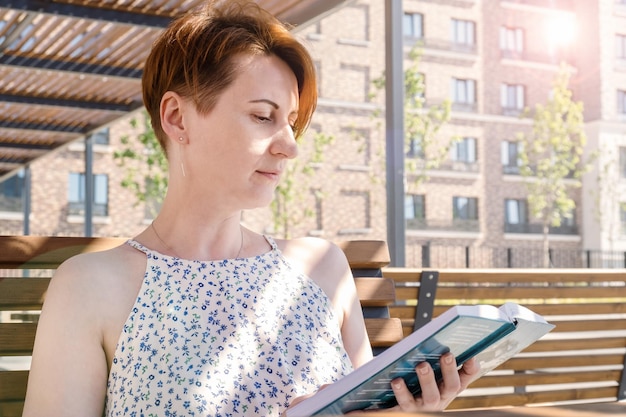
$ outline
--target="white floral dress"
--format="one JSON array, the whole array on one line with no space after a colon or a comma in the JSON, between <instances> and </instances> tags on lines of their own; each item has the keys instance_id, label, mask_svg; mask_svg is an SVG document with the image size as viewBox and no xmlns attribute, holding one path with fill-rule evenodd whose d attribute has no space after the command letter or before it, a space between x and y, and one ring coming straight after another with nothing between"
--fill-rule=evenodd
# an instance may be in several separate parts
<instances>
[{"instance_id":1,"label":"white floral dress","mask_svg":"<svg viewBox=\"0 0 626 417\"><path fill-rule=\"evenodd\" d=\"M320 385L332 382L353 369L342 343L339 327L327 296L310 278L294 270L283 256L272 239L266 237L273 250L259 256L208 262L184 260L155 252L132 240L127 243L147 255L147 266L143 284L118 341L108 381L105 415L138 417L239 416L279 416L294 397L316 391Z\"/></svg>"}]
</instances>

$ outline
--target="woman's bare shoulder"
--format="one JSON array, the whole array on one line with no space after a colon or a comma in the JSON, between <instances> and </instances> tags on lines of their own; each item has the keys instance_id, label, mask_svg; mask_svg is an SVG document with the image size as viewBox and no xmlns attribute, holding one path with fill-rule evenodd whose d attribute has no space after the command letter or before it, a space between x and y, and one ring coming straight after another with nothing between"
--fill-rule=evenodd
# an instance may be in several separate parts
<instances>
[{"instance_id":1,"label":"woman's bare shoulder","mask_svg":"<svg viewBox=\"0 0 626 417\"><path fill-rule=\"evenodd\" d=\"M53 277L51 283L52 289L64 291L69 287L75 295L87 296L92 294L96 295L103 291L108 292L115 291L135 278L142 278L145 267L145 255L126 244L123 244L114 248L102 251L79 254L70 258L60 265Z\"/></svg>"},{"instance_id":2,"label":"woman's bare shoulder","mask_svg":"<svg viewBox=\"0 0 626 417\"><path fill-rule=\"evenodd\" d=\"M351 281L352 276L348 262L343 251L336 244L324 239L312 237L304 237L291 240L280 240L276 243L282 251L284 255L291 263L299 268L325 290L328 295L332 296L345 280Z\"/></svg>"},{"instance_id":3,"label":"woman's bare shoulder","mask_svg":"<svg viewBox=\"0 0 626 417\"><path fill-rule=\"evenodd\" d=\"M332 263L340 261L345 261L345 256L342 250L334 243L325 239L314 237L302 237L294 239L275 239L279 248L286 254L296 259L311 263L320 262L325 263L329 262Z\"/></svg>"}]
</instances>

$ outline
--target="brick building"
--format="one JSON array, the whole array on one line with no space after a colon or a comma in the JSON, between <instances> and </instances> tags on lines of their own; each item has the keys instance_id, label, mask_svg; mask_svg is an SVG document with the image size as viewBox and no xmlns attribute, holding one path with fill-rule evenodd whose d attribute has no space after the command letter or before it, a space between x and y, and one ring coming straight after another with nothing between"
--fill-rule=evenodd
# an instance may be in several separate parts
<instances>
[{"instance_id":1,"label":"brick building","mask_svg":"<svg viewBox=\"0 0 626 417\"><path fill-rule=\"evenodd\" d=\"M595 169L586 176L582 188L571 191L577 206L573 218L549 235L551 248L571 250L626 250L626 207L626 2L613 0L404 0L405 52L419 43L421 52L420 71L424 77L426 106L452 100L452 118L437 134L444 144L454 137L459 138L439 168L428 171L428 180L416 187L407 177L406 218L406 265L421 266L424 245L431 245L431 258L440 259L438 266L465 267L460 250L540 249L542 236L527 212L527 192L517 168L517 133L530 131L531 121L519 117L523 109L545 101L563 59L575 68L571 83L574 99L584 101L589 150L601 150ZM295 171L300 173L316 133L331 135L335 141L325 149L323 160L309 164L315 175L298 175L299 194L286 206L294 219L288 230L291 236L314 235L333 240L358 239L386 239L385 140L383 98L371 83L384 73L385 38L384 1L358 0L315 23L295 31L309 47L318 67L320 96L317 113L302 145L301 160L294 161ZM80 235L84 233L82 174L85 170L83 143L77 142L32 164L28 174L31 178L29 233L45 235ZM119 148L120 137L140 133L129 124L136 112L110 125L102 136L103 145L95 145L93 171L95 175L93 235L100 236L130 236L149 224L151 215L120 183L125 171L114 162L113 150ZM20 188L23 181L19 175L2 183L0 230L1 234L21 234L24 230ZM246 212L242 221L257 231L277 232L269 209ZM490 253L470 266L501 266ZM561 39L573 21L578 33L575 39ZM598 183L598 173L606 167L607 171Z\"/></svg>"}]
</instances>

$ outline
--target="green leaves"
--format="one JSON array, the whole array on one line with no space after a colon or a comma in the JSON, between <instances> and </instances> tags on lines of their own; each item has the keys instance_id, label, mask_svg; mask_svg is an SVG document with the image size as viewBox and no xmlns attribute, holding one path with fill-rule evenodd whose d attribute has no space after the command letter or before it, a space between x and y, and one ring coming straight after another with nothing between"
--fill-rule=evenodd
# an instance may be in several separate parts
<instances>
[{"instance_id":1,"label":"green leaves","mask_svg":"<svg viewBox=\"0 0 626 417\"><path fill-rule=\"evenodd\" d=\"M151 216L155 217L167 191L168 179L167 173L168 167L167 159L151 126L148 114L144 111L139 118L131 119L130 124L132 128L139 131L135 137L125 136L120 138L121 148L115 151L113 156L119 166L126 170L125 175L121 182L122 187L131 191L136 199L135 206L141 203L146 203Z\"/></svg>"},{"instance_id":2,"label":"green leaves","mask_svg":"<svg viewBox=\"0 0 626 417\"><path fill-rule=\"evenodd\" d=\"M549 226L558 227L564 218L570 218L575 209L575 203L570 194L570 189L581 187L581 178L590 168L590 159L582 160L587 139L584 128L583 104L572 100L572 93L568 86L570 77L570 68L563 64L555 79L546 104L537 104L532 112L527 110L524 115L533 119L531 132L517 136L521 143L520 150L520 173L524 177L528 193L528 204L531 215L543 224L545 234Z\"/></svg>"},{"instance_id":3,"label":"green leaves","mask_svg":"<svg viewBox=\"0 0 626 417\"><path fill-rule=\"evenodd\" d=\"M299 145L306 148L300 151L300 156L296 159L290 161L281 181L275 190L275 197L270 206L273 218L275 233L285 238L291 238L290 226L299 223L304 219L314 215L314 210L302 204L310 190L306 180L314 175L316 165L323 163L325 149L334 142L334 137L320 132L315 132L309 142L304 142ZM317 200L322 199L322 192L318 189L314 194Z\"/></svg>"},{"instance_id":4,"label":"green leaves","mask_svg":"<svg viewBox=\"0 0 626 417\"><path fill-rule=\"evenodd\" d=\"M419 67L422 53L420 47L414 46L409 53L409 62L404 71L405 94L404 99L404 137L405 155L410 156L405 161L405 169L406 175L411 177L411 182L415 187L428 180L427 170L438 168L441 163L448 158L450 147L459 139L454 137L443 141L439 136L439 131L451 118L452 102L447 99L439 103L429 105L426 101L426 87L424 74L419 71ZM385 73L371 82L377 91L371 96L376 97L379 93L385 90ZM378 111L372 117L379 117ZM418 149L417 153L411 150Z\"/></svg>"}]
</instances>

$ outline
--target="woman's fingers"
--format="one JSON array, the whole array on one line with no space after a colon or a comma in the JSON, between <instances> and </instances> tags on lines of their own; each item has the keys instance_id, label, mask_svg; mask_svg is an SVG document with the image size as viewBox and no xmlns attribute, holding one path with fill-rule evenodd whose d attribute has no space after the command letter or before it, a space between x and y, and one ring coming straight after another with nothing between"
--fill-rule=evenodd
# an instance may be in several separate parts
<instances>
[{"instance_id":1,"label":"woman's fingers","mask_svg":"<svg viewBox=\"0 0 626 417\"><path fill-rule=\"evenodd\" d=\"M470 359L459 370L454 355L447 353L440 358L441 380L437 381L434 371L428 362L419 363L415 368L421 388L421 394L414 398L402 378L395 379L391 384L400 409L407 412L422 411L439 411L445 409L450 402L476 378L480 368L476 360Z\"/></svg>"}]
</instances>

